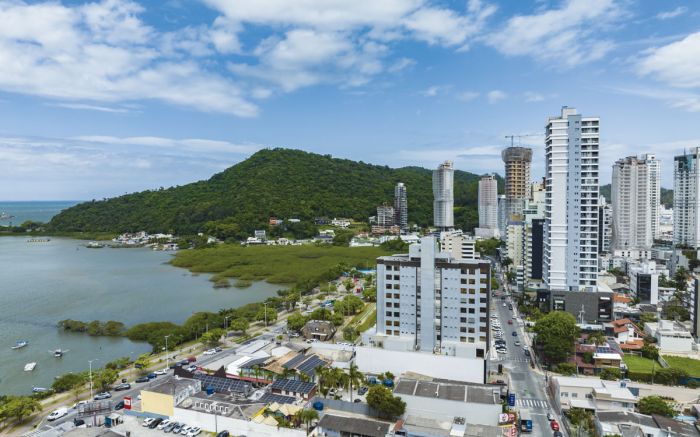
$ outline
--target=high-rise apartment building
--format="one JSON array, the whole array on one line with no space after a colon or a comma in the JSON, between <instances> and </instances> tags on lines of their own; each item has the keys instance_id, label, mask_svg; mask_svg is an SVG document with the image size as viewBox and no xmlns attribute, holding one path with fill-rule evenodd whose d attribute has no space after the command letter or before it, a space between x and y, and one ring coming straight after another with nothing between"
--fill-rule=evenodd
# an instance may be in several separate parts
<instances>
[{"instance_id":1,"label":"high-rise apartment building","mask_svg":"<svg viewBox=\"0 0 700 437\"><path fill-rule=\"evenodd\" d=\"M384 256L377 259L377 315L376 334L384 338L383 343L385 348L399 349L473 358L487 358L489 340L489 307L491 272L490 262L483 260L459 260L438 251L439 246L435 236L422 237L420 244L412 244L407 255Z\"/></svg>"},{"instance_id":2,"label":"high-rise apartment building","mask_svg":"<svg viewBox=\"0 0 700 437\"><path fill-rule=\"evenodd\" d=\"M673 245L681 245L696 248L700 247L700 202L698 198L700 194L700 147L694 147L688 152L674 158L673 229Z\"/></svg>"},{"instance_id":3,"label":"high-rise apartment building","mask_svg":"<svg viewBox=\"0 0 700 437\"><path fill-rule=\"evenodd\" d=\"M661 236L660 229L661 193L660 194L661 184L661 165L654 154L642 154L642 159L647 165L649 176L649 194L651 219L652 239L660 239Z\"/></svg>"},{"instance_id":4,"label":"high-rise apartment building","mask_svg":"<svg viewBox=\"0 0 700 437\"><path fill-rule=\"evenodd\" d=\"M655 219L658 223L659 195L658 171L659 163L654 159L648 164L645 160L632 156L616 161L613 166L612 173L611 204L612 210L612 250L650 249L653 244L653 223ZM657 191L652 195L652 189Z\"/></svg>"},{"instance_id":5,"label":"high-rise apartment building","mask_svg":"<svg viewBox=\"0 0 700 437\"><path fill-rule=\"evenodd\" d=\"M599 198L599 220L598 239L599 253L607 253L611 251L612 237L612 222L613 218L611 205L605 201L605 197L601 196Z\"/></svg>"},{"instance_id":6,"label":"high-rise apartment building","mask_svg":"<svg viewBox=\"0 0 700 437\"><path fill-rule=\"evenodd\" d=\"M436 170L433 170L433 176L434 214L434 226L441 230L451 230L454 226L454 218L453 214L454 204L453 182L454 176L454 169L452 161L446 161L440 164Z\"/></svg>"},{"instance_id":7,"label":"high-rise apartment building","mask_svg":"<svg viewBox=\"0 0 700 437\"><path fill-rule=\"evenodd\" d=\"M402 233L406 233L408 230L408 215L407 192L405 184L400 182L395 186L394 207L395 218L394 222L400 229Z\"/></svg>"},{"instance_id":8,"label":"high-rise apartment building","mask_svg":"<svg viewBox=\"0 0 700 437\"><path fill-rule=\"evenodd\" d=\"M522 215L522 211L525 206L525 202L530 196L530 184L532 153L532 149L523 147L510 147L502 151L502 156L505 166L505 193L506 202L505 207L506 221L517 220L521 217L515 217Z\"/></svg>"},{"instance_id":9,"label":"high-rise apartment building","mask_svg":"<svg viewBox=\"0 0 700 437\"><path fill-rule=\"evenodd\" d=\"M384 204L377 207L377 223L379 226L388 227L394 226L395 211L393 207L389 205Z\"/></svg>"},{"instance_id":10,"label":"high-rise apartment building","mask_svg":"<svg viewBox=\"0 0 700 437\"><path fill-rule=\"evenodd\" d=\"M598 165L599 137L599 118L582 116L573 108L563 107L559 116L549 118L546 126L545 137L546 192L545 209L544 267L543 276L544 283L550 291L596 291L598 267L598 205L599 183Z\"/></svg>"},{"instance_id":11,"label":"high-rise apartment building","mask_svg":"<svg viewBox=\"0 0 700 437\"><path fill-rule=\"evenodd\" d=\"M498 228L498 189L496 177L492 175L488 175L486 176L482 176L478 184L478 202L479 228L488 229L494 229Z\"/></svg>"},{"instance_id":12,"label":"high-rise apartment building","mask_svg":"<svg viewBox=\"0 0 700 437\"><path fill-rule=\"evenodd\" d=\"M472 260L478 258L479 255L476 251L475 246L476 240L471 236L463 234L462 231L456 230L457 231L442 232L440 236L440 248L441 252L449 254L452 257L456 259Z\"/></svg>"}]
</instances>

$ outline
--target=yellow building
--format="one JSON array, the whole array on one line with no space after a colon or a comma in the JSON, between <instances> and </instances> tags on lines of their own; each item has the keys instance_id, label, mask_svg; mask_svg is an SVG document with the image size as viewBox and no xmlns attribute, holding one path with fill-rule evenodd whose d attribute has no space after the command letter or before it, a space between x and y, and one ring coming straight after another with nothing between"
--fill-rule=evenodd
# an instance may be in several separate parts
<instances>
[{"instance_id":1,"label":"yellow building","mask_svg":"<svg viewBox=\"0 0 700 437\"><path fill-rule=\"evenodd\" d=\"M147 413L170 417L173 415L174 406L178 404L186 398L201 391L201 381L184 378L170 378L160 383L148 388L141 390L141 411Z\"/></svg>"}]
</instances>

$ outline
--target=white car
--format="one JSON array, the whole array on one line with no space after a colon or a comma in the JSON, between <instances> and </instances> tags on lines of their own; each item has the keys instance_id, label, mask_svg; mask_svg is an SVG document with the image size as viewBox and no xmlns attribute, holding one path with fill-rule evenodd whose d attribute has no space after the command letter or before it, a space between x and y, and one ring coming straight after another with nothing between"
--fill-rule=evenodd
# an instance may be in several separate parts
<instances>
[{"instance_id":1,"label":"white car","mask_svg":"<svg viewBox=\"0 0 700 437\"><path fill-rule=\"evenodd\" d=\"M180 433L182 435L187 435L187 433L194 427L188 426L183 426Z\"/></svg>"},{"instance_id":2,"label":"white car","mask_svg":"<svg viewBox=\"0 0 700 437\"><path fill-rule=\"evenodd\" d=\"M168 373L168 369L160 369L153 372L157 375L166 375Z\"/></svg>"},{"instance_id":3,"label":"white car","mask_svg":"<svg viewBox=\"0 0 700 437\"><path fill-rule=\"evenodd\" d=\"M216 351L213 349L209 349L211 350L207 350L203 352L203 355L212 355L216 354Z\"/></svg>"},{"instance_id":4,"label":"white car","mask_svg":"<svg viewBox=\"0 0 700 437\"><path fill-rule=\"evenodd\" d=\"M146 418L142 424L143 427L147 427L156 419L152 418Z\"/></svg>"},{"instance_id":5,"label":"white car","mask_svg":"<svg viewBox=\"0 0 700 437\"><path fill-rule=\"evenodd\" d=\"M201 429L200 428L195 426L196 427L191 428L187 433L187 436L191 437L196 436L201 433Z\"/></svg>"},{"instance_id":6,"label":"white car","mask_svg":"<svg viewBox=\"0 0 700 437\"><path fill-rule=\"evenodd\" d=\"M68 409L64 407L61 407L49 414L47 418L49 421L53 421L58 419L64 416L68 413Z\"/></svg>"},{"instance_id":7,"label":"white car","mask_svg":"<svg viewBox=\"0 0 700 437\"><path fill-rule=\"evenodd\" d=\"M161 430L163 429L171 423L172 422L168 419L167 419L163 421L157 426L157 429Z\"/></svg>"}]
</instances>

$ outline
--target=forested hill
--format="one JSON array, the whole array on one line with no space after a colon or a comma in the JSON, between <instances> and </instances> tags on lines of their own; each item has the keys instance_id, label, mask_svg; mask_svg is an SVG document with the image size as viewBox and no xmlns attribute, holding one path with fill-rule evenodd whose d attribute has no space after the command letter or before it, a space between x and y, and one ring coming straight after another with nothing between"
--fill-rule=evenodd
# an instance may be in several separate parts
<instances>
[{"instance_id":1,"label":"forested hill","mask_svg":"<svg viewBox=\"0 0 700 437\"><path fill-rule=\"evenodd\" d=\"M660 202L666 208L672 208L673 204L673 190L661 187L660 192L661 197ZM609 204L611 200L611 184L608 184L600 186L600 194L604 196Z\"/></svg>"},{"instance_id":2,"label":"forested hill","mask_svg":"<svg viewBox=\"0 0 700 437\"><path fill-rule=\"evenodd\" d=\"M309 221L315 217L346 217L366 221L367 217L376 213L376 206L384 202L393 203L394 187L398 181L407 184L409 221L421 225L429 225L432 221L432 174L430 169L410 167L396 169L290 149L266 149L206 180L170 188L129 194L106 200L85 202L63 211L51 220L48 228L59 231L77 231L126 232L144 230L151 232L173 232L181 235L217 229L225 237L240 238L250 235L254 229L265 229L271 216L284 219L295 218ZM478 223L477 204L478 175L455 170L455 225L463 229L470 229Z\"/></svg>"}]
</instances>

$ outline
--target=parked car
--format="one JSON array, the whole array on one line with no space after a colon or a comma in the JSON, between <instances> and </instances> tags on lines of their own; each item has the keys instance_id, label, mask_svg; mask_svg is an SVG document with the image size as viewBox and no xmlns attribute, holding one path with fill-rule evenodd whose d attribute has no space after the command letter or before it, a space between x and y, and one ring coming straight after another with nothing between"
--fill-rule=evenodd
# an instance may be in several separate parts
<instances>
[{"instance_id":1,"label":"parked car","mask_svg":"<svg viewBox=\"0 0 700 437\"><path fill-rule=\"evenodd\" d=\"M185 424L183 423L177 423L173 429L172 430L173 433L178 435L185 426Z\"/></svg>"},{"instance_id":2,"label":"parked car","mask_svg":"<svg viewBox=\"0 0 700 437\"><path fill-rule=\"evenodd\" d=\"M554 431L559 431L560 429L558 422L556 420L552 420L550 423L551 429Z\"/></svg>"},{"instance_id":3,"label":"parked car","mask_svg":"<svg viewBox=\"0 0 700 437\"><path fill-rule=\"evenodd\" d=\"M155 373L149 373L147 376L148 380L153 379L157 377L157 374Z\"/></svg>"},{"instance_id":4,"label":"parked car","mask_svg":"<svg viewBox=\"0 0 700 437\"><path fill-rule=\"evenodd\" d=\"M51 413L48 415L47 420L52 421L56 420L64 416L68 413L68 409L64 407L62 407L55 410Z\"/></svg>"},{"instance_id":5,"label":"parked car","mask_svg":"<svg viewBox=\"0 0 700 437\"><path fill-rule=\"evenodd\" d=\"M142 376L144 377L140 377L135 380L136 383L144 383L149 381L150 379L146 376Z\"/></svg>"},{"instance_id":6,"label":"parked car","mask_svg":"<svg viewBox=\"0 0 700 437\"><path fill-rule=\"evenodd\" d=\"M182 366L185 366L190 364L189 360L182 360L178 363Z\"/></svg>"},{"instance_id":7,"label":"parked car","mask_svg":"<svg viewBox=\"0 0 700 437\"><path fill-rule=\"evenodd\" d=\"M553 436L554 437L563 437L563 434L559 431L554 431Z\"/></svg>"},{"instance_id":8,"label":"parked car","mask_svg":"<svg viewBox=\"0 0 700 437\"><path fill-rule=\"evenodd\" d=\"M161 418L156 418L147 428L154 429L164 420Z\"/></svg>"},{"instance_id":9,"label":"parked car","mask_svg":"<svg viewBox=\"0 0 700 437\"><path fill-rule=\"evenodd\" d=\"M201 429L200 428L195 426L188 431L187 436L189 437L193 437L198 435L201 433Z\"/></svg>"},{"instance_id":10,"label":"parked car","mask_svg":"<svg viewBox=\"0 0 700 437\"><path fill-rule=\"evenodd\" d=\"M547 420L551 422L551 421L555 420L555 418L553 414L551 413L547 413L546 418L547 416Z\"/></svg>"},{"instance_id":11,"label":"parked car","mask_svg":"<svg viewBox=\"0 0 700 437\"><path fill-rule=\"evenodd\" d=\"M123 400L121 401L120 401L115 405L114 410L120 410L124 408L125 404Z\"/></svg>"},{"instance_id":12,"label":"parked car","mask_svg":"<svg viewBox=\"0 0 700 437\"><path fill-rule=\"evenodd\" d=\"M358 391L358 394L361 395L361 396L366 394L368 390L368 387L363 387L365 386L361 387L360 387Z\"/></svg>"},{"instance_id":13,"label":"parked car","mask_svg":"<svg viewBox=\"0 0 700 437\"><path fill-rule=\"evenodd\" d=\"M143 427L147 427L156 419L152 418L146 418L142 424Z\"/></svg>"},{"instance_id":14,"label":"parked car","mask_svg":"<svg viewBox=\"0 0 700 437\"><path fill-rule=\"evenodd\" d=\"M170 422L167 426L163 428L163 432L165 433L169 433L174 430L174 429L178 424L178 422L172 421L174 422Z\"/></svg>"},{"instance_id":15,"label":"parked car","mask_svg":"<svg viewBox=\"0 0 700 437\"><path fill-rule=\"evenodd\" d=\"M131 385L128 383L124 383L120 384L115 387L114 388L115 391L120 391L127 390L131 388Z\"/></svg>"},{"instance_id":16,"label":"parked car","mask_svg":"<svg viewBox=\"0 0 700 437\"><path fill-rule=\"evenodd\" d=\"M210 349L205 351L204 350L203 355L214 355L216 353L214 349Z\"/></svg>"},{"instance_id":17,"label":"parked car","mask_svg":"<svg viewBox=\"0 0 700 437\"><path fill-rule=\"evenodd\" d=\"M156 371L152 373L155 373L157 375L166 375L168 373L168 369L161 369Z\"/></svg>"},{"instance_id":18,"label":"parked car","mask_svg":"<svg viewBox=\"0 0 700 437\"><path fill-rule=\"evenodd\" d=\"M187 358L187 361L191 363L192 362L196 362L197 360L198 359L194 356L191 356Z\"/></svg>"},{"instance_id":19,"label":"parked car","mask_svg":"<svg viewBox=\"0 0 700 437\"><path fill-rule=\"evenodd\" d=\"M112 396L110 392L101 392L103 393L98 393L98 394L94 396L94 400L102 400L111 398Z\"/></svg>"},{"instance_id":20,"label":"parked car","mask_svg":"<svg viewBox=\"0 0 700 437\"><path fill-rule=\"evenodd\" d=\"M167 420L163 420L157 427L157 429L163 430L164 428L168 426L171 422L169 419L165 419Z\"/></svg>"},{"instance_id":21,"label":"parked car","mask_svg":"<svg viewBox=\"0 0 700 437\"><path fill-rule=\"evenodd\" d=\"M84 420L75 418L73 421L73 423L76 428L87 428L87 426Z\"/></svg>"},{"instance_id":22,"label":"parked car","mask_svg":"<svg viewBox=\"0 0 700 437\"><path fill-rule=\"evenodd\" d=\"M226 430L219 432L216 437L229 437L230 435L230 433Z\"/></svg>"}]
</instances>

